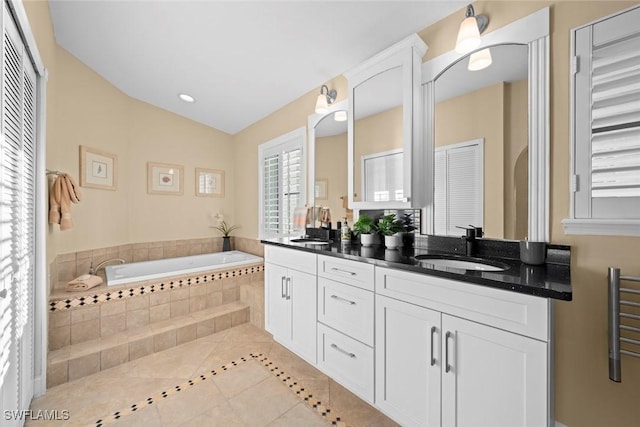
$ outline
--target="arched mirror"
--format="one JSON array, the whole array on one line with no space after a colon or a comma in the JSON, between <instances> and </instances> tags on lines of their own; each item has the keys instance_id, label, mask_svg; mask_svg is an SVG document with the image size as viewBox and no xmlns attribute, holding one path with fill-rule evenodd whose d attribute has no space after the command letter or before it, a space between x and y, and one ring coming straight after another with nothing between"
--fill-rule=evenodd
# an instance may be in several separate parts
<instances>
[{"instance_id":1,"label":"arched mirror","mask_svg":"<svg viewBox=\"0 0 640 427\"><path fill-rule=\"evenodd\" d=\"M331 111L324 115L316 114L311 115L308 120L309 138L309 192L308 202L310 206L329 208L331 214L332 222L340 221L346 216L351 217L351 213L348 209L348 186L347 181L348 177L347 154L348 147L347 128L347 100L331 106Z\"/></svg>"},{"instance_id":2,"label":"arched mirror","mask_svg":"<svg viewBox=\"0 0 640 427\"><path fill-rule=\"evenodd\" d=\"M428 172L424 176L427 188L422 233L461 236L465 232L455 227L484 226L486 237L517 240L549 241L549 9L545 8L482 37L482 43L476 52L488 51L492 59L489 66L482 69L470 70L470 56L451 51L424 63L422 67L423 87L424 154L422 158Z\"/></svg>"},{"instance_id":3,"label":"arched mirror","mask_svg":"<svg viewBox=\"0 0 640 427\"><path fill-rule=\"evenodd\" d=\"M472 70L471 53L459 59L437 76L434 82L435 109L434 188L434 234L460 236L464 231L457 228L471 225L484 227L485 237L518 240L525 240L528 230L528 134L527 130L528 110L528 46L524 44L504 44L488 48L492 61L490 65L480 70Z\"/></svg>"}]
</instances>

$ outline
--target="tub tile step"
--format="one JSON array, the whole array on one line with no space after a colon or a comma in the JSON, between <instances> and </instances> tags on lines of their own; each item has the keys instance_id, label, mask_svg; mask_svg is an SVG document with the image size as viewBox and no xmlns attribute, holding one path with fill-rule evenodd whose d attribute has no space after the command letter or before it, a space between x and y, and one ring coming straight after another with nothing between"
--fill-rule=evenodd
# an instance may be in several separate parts
<instances>
[{"instance_id":1,"label":"tub tile step","mask_svg":"<svg viewBox=\"0 0 640 427\"><path fill-rule=\"evenodd\" d=\"M67 346L57 350L49 351L48 357L47 388L80 378L152 353L160 351L245 323L249 322L249 305L240 301L236 301L219 306L202 310L182 316L140 327L105 337Z\"/></svg>"}]
</instances>

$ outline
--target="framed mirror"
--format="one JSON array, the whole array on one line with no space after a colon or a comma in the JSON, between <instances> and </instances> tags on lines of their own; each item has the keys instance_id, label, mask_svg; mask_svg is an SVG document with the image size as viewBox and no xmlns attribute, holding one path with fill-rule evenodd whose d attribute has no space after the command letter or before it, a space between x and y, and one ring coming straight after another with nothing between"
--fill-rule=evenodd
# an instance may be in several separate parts
<instances>
[{"instance_id":1,"label":"framed mirror","mask_svg":"<svg viewBox=\"0 0 640 427\"><path fill-rule=\"evenodd\" d=\"M411 207L414 201L413 196L419 193L419 180L414 179L413 159L420 128L417 97L420 81L420 65L427 48L420 37L413 34L363 63L355 69L345 74L349 82L350 106L351 114L348 121L349 153L348 166L349 204L352 209L399 209Z\"/></svg>"},{"instance_id":2,"label":"framed mirror","mask_svg":"<svg viewBox=\"0 0 640 427\"><path fill-rule=\"evenodd\" d=\"M340 221L346 216L351 220L351 213L348 208L347 161L347 128L348 100L331 105L329 113L323 115L315 113L309 116L308 123L309 166L308 206L330 208L332 222Z\"/></svg>"},{"instance_id":3,"label":"framed mirror","mask_svg":"<svg viewBox=\"0 0 640 427\"><path fill-rule=\"evenodd\" d=\"M468 71L469 56L451 51L423 64L424 136L425 150L423 159L430 173L425 176L428 190L422 232L428 234L463 235L455 226L484 226L488 238L549 241L549 39L549 9L545 8L482 37L482 44L476 52L489 48L493 61L490 66L481 71Z\"/></svg>"}]
</instances>

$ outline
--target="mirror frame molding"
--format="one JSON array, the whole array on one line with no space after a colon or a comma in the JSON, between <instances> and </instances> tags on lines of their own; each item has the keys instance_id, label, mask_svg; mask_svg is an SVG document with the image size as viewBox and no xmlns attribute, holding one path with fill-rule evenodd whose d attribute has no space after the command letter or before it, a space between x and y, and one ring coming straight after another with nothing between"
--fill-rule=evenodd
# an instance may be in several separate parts
<instances>
[{"instance_id":1,"label":"mirror frame molding","mask_svg":"<svg viewBox=\"0 0 640 427\"><path fill-rule=\"evenodd\" d=\"M314 113L308 116L307 125L307 133L308 137L307 142L308 151L307 164L307 180L308 185L307 196L307 206L315 206L315 127L326 117L338 111L347 111L347 114L350 115L348 98L339 102L331 104L328 112L324 114Z\"/></svg>"},{"instance_id":2,"label":"mirror frame molding","mask_svg":"<svg viewBox=\"0 0 640 427\"><path fill-rule=\"evenodd\" d=\"M550 145L549 112L549 6L542 9L483 36L482 43L477 50L501 44L518 44L529 45L528 81L529 108L528 123L529 160L528 207L528 240L549 242L550 224ZM466 55L459 54L452 50L422 64L422 77L424 108L423 124L424 140L424 164L430 166L422 169L433 171L435 139L434 120L435 104L434 81L440 74ZM433 234L434 221L433 204L433 191L427 191L425 208L423 209L422 234ZM434 184L433 174L425 174L426 187L433 190Z\"/></svg>"},{"instance_id":3,"label":"mirror frame molding","mask_svg":"<svg viewBox=\"0 0 640 427\"><path fill-rule=\"evenodd\" d=\"M409 36L375 55L344 74L348 81L348 91L351 104L348 120L348 199L349 207L354 210L369 209L400 209L424 206L425 199L422 197L421 184L418 174L421 166L419 161L422 157L422 144L420 144L421 126L420 72L423 58L428 48L424 41L415 32ZM355 150L354 130L355 126L354 115L354 97L356 88L369 79L385 71L398 66L402 67L403 85L403 151L412 155L403 157L403 167L404 201L390 201L384 202L358 201L354 200L354 172Z\"/></svg>"}]
</instances>

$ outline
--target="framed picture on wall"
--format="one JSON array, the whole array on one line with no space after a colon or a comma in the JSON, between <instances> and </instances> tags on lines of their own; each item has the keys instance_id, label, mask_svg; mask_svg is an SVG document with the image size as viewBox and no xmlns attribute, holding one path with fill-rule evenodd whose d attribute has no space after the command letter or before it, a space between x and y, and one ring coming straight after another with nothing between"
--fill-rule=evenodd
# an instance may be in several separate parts
<instances>
[{"instance_id":1,"label":"framed picture on wall","mask_svg":"<svg viewBox=\"0 0 640 427\"><path fill-rule=\"evenodd\" d=\"M327 188L328 186L328 180L326 179L317 179L315 182L315 199L324 200L328 198Z\"/></svg>"},{"instance_id":2,"label":"framed picture on wall","mask_svg":"<svg viewBox=\"0 0 640 427\"><path fill-rule=\"evenodd\" d=\"M149 194L172 195L183 195L183 166L172 164L170 164L147 162L148 174L148 187L147 191Z\"/></svg>"},{"instance_id":3,"label":"framed picture on wall","mask_svg":"<svg viewBox=\"0 0 640 427\"><path fill-rule=\"evenodd\" d=\"M196 189L196 196L211 197L224 197L225 193L225 172L221 170L217 170L201 168L195 168L196 177L195 181Z\"/></svg>"},{"instance_id":4,"label":"framed picture on wall","mask_svg":"<svg viewBox=\"0 0 640 427\"><path fill-rule=\"evenodd\" d=\"M117 190L117 156L112 154L81 145L80 148L80 186L90 188L113 190Z\"/></svg>"}]
</instances>

